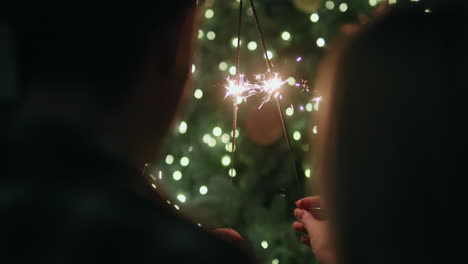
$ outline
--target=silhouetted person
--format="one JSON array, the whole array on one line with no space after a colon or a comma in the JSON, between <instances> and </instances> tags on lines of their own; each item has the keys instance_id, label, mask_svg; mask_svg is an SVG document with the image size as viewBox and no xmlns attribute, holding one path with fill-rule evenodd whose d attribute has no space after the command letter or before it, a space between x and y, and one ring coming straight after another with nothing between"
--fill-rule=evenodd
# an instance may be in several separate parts
<instances>
[{"instance_id":1,"label":"silhouetted person","mask_svg":"<svg viewBox=\"0 0 468 264\"><path fill-rule=\"evenodd\" d=\"M150 189L142 173L145 164L155 160L183 98L191 62L196 12L196 0L146 1L121 1L105 3L82 1L72 4L61 1L45 0L25 4L21 1L10 1L1 7L0 19L7 21L14 33L16 56L18 60L21 102L18 106L14 121L5 127L7 137L2 139L0 202L0 262L49 263L250 263L251 259L241 248L222 240L180 216L160 197Z\"/></svg>"},{"instance_id":2,"label":"silhouetted person","mask_svg":"<svg viewBox=\"0 0 468 264\"><path fill-rule=\"evenodd\" d=\"M428 10L413 2L410 8L397 8L374 23L368 25L331 54L323 66L316 84L324 97L319 120L320 137L317 158L323 197L308 197L298 201L295 213L300 222L295 222L292 227L307 234L301 241L309 244L322 264L377 263L465 263L466 224L464 220L466 195L466 170L461 166L466 162L457 148L466 148L466 135L456 133L454 126L462 131L466 117L466 107L457 100L466 101L466 86L467 36L466 7L440 0L440 5ZM327 221L318 220L312 207L326 208Z\"/></svg>"}]
</instances>

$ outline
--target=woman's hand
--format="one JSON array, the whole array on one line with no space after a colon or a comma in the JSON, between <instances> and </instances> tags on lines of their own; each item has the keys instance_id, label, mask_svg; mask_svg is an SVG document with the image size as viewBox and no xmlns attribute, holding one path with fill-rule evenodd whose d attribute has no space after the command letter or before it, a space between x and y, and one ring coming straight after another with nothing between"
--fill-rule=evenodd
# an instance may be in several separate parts
<instances>
[{"instance_id":1,"label":"woman's hand","mask_svg":"<svg viewBox=\"0 0 468 264\"><path fill-rule=\"evenodd\" d=\"M295 203L297 207L294 211L294 215L300 221L295 221L292 228L305 234L305 236L301 236L301 242L311 247L313 252L321 264L335 264L335 254L330 241L328 221L324 220L323 210L321 206L320 196L310 196L299 200Z\"/></svg>"}]
</instances>

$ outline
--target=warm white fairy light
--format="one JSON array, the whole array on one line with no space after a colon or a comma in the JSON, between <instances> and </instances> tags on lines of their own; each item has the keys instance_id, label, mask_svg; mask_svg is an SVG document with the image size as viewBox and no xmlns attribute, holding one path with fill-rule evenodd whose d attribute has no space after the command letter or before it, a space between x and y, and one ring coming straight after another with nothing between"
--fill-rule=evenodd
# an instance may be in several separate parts
<instances>
[{"instance_id":1,"label":"warm white fairy light","mask_svg":"<svg viewBox=\"0 0 468 264\"><path fill-rule=\"evenodd\" d=\"M233 143L229 142L227 144L226 142L225 148L227 152L232 152L232 144ZM236 149L234 145L234 151Z\"/></svg>"},{"instance_id":2,"label":"warm white fairy light","mask_svg":"<svg viewBox=\"0 0 468 264\"><path fill-rule=\"evenodd\" d=\"M318 47L324 47L325 45L325 41L324 39L320 37L320 38L317 39L316 43Z\"/></svg>"},{"instance_id":3,"label":"warm white fairy light","mask_svg":"<svg viewBox=\"0 0 468 264\"><path fill-rule=\"evenodd\" d=\"M282 39L286 41L292 40L291 39L291 35L288 31L284 31L281 35Z\"/></svg>"},{"instance_id":4,"label":"warm white fairy light","mask_svg":"<svg viewBox=\"0 0 468 264\"><path fill-rule=\"evenodd\" d=\"M217 136L221 136L222 132L222 129L219 127L214 127L212 132L213 134L213 135Z\"/></svg>"},{"instance_id":5,"label":"warm white fairy light","mask_svg":"<svg viewBox=\"0 0 468 264\"><path fill-rule=\"evenodd\" d=\"M185 203L186 199L186 196L183 194L179 194L177 197L177 198L180 202Z\"/></svg>"},{"instance_id":6,"label":"warm white fairy light","mask_svg":"<svg viewBox=\"0 0 468 264\"><path fill-rule=\"evenodd\" d=\"M236 177L237 173L237 171L233 168L232 167L229 171L229 176L232 177Z\"/></svg>"},{"instance_id":7,"label":"warm white fairy light","mask_svg":"<svg viewBox=\"0 0 468 264\"><path fill-rule=\"evenodd\" d=\"M212 138L210 138L207 144L208 144L209 147L215 147L217 143L216 139Z\"/></svg>"},{"instance_id":8,"label":"warm white fairy light","mask_svg":"<svg viewBox=\"0 0 468 264\"><path fill-rule=\"evenodd\" d=\"M155 189L157 189L157 186L154 184L152 184L152 187Z\"/></svg>"},{"instance_id":9,"label":"warm white fairy light","mask_svg":"<svg viewBox=\"0 0 468 264\"><path fill-rule=\"evenodd\" d=\"M313 134L317 134L318 132L317 126L314 126L312 130L313 132Z\"/></svg>"},{"instance_id":10,"label":"warm white fairy light","mask_svg":"<svg viewBox=\"0 0 468 264\"><path fill-rule=\"evenodd\" d=\"M199 29L201 30L198 30L198 39L202 39L204 35L204 34L203 30Z\"/></svg>"},{"instance_id":11,"label":"warm white fairy light","mask_svg":"<svg viewBox=\"0 0 468 264\"><path fill-rule=\"evenodd\" d=\"M207 38L210 40L214 40L216 37L216 33L212 31L209 31L207 34Z\"/></svg>"},{"instance_id":12,"label":"warm white fairy light","mask_svg":"<svg viewBox=\"0 0 468 264\"><path fill-rule=\"evenodd\" d=\"M267 53L268 59L273 59L274 55L273 52L268 50Z\"/></svg>"},{"instance_id":13,"label":"warm white fairy light","mask_svg":"<svg viewBox=\"0 0 468 264\"><path fill-rule=\"evenodd\" d=\"M297 141L299 141L301 138L301 133L299 131L295 131L293 134L293 139Z\"/></svg>"},{"instance_id":14,"label":"warm white fairy light","mask_svg":"<svg viewBox=\"0 0 468 264\"><path fill-rule=\"evenodd\" d=\"M192 66L191 72L194 73L196 71L196 67L193 63Z\"/></svg>"},{"instance_id":15,"label":"warm white fairy light","mask_svg":"<svg viewBox=\"0 0 468 264\"><path fill-rule=\"evenodd\" d=\"M280 263L278 259L273 259L272 262L272 264L279 264Z\"/></svg>"},{"instance_id":16,"label":"warm white fairy light","mask_svg":"<svg viewBox=\"0 0 468 264\"><path fill-rule=\"evenodd\" d=\"M188 126L186 122L184 121L182 121L179 126L179 130L178 128L180 134L185 134L187 132Z\"/></svg>"},{"instance_id":17,"label":"warm white fairy light","mask_svg":"<svg viewBox=\"0 0 468 264\"><path fill-rule=\"evenodd\" d=\"M224 62L220 62L218 66L221 71L226 71L228 69L228 65L227 63L223 61Z\"/></svg>"},{"instance_id":18,"label":"warm white fairy light","mask_svg":"<svg viewBox=\"0 0 468 264\"><path fill-rule=\"evenodd\" d=\"M209 134L205 134L202 139L204 143L208 144L211 138L211 135Z\"/></svg>"},{"instance_id":19,"label":"warm white fairy light","mask_svg":"<svg viewBox=\"0 0 468 264\"><path fill-rule=\"evenodd\" d=\"M174 207L176 210L180 210L180 207L179 206L175 204Z\"/></svg>"},{"instance_id":20,"label":"warm white fairy light","mask_svg":"<svg viewBox=\"0 0 468 264\"><path fill-rule=\"evenodd\" d=\"M330 10L334 9L335 5L333 1L328 1L325 3L325 7Z\"/></svg>"},{"instance_id":21,"label":"warm white fairy light","mask_svg":"<svg viewBox=\"0 0 468 264\"><path fill-rule=\"evenodd\" d=\"M313 110L313 104L309 102L309 103L306 104L306 109L308 112L312 112Z\"/></svg>"},{"instance_id":22,"label":"warm white fairy light","mask_svg":"<svg viewBox=\"0 0 468 264\"><path fill-rule=\"evenodd\" d=\"M194 93L194 97L197 99L201 99L203 96L203 91L199 89L196 89Z\"/></svg>"},{"instance_id":23,"label":"warm white fairy light","mask_svg":"<svg viewBox=\"0 0 468 264\"><path fill-rule=\"evenodd\" d=\"M377 0L369 0L369 5L371 6L375 6L377 4Z\"/></svg>"},{"instance_id":24,"label":"warm white fairy light","mask_svg":"<svg viewBox=\"0 0 468 264\"><path fill-rule=\"evenodd\" d=\"M236 75L237 69L236 71L236 66L231 66L229 69L229 73L232 75Z\"/></svg>"},{"instance_id":25,"label":"warm white fairy light","mask_svg":"<svg viewBox=\"0 0 468 264\"><path fill-rule=\"evenodd\" d=\"M291 86L295 85L296 81L294 77L289 77L287 80L288 84Z\"/></svg>"},{"instance_id":26,"label":"warm white fairy light","mask_svg":"<svg viewBox=\"0 0 468 264\"><path fill-rule=\"evenodd\" d=\"M342 12L346 12L348 10L348 6L347 3L341 3L339 7L339 10Z\"/></svg>"},{"instance_id":27,"label":"warm white fairy light","mask_svg":"<svg viewBox=\"0 0 468 264\"><path fill-rule=\"evenodd\" d=\"M206 195L208 191L208 188L207 187L203 185L203 187L202 185L199 189L199 193L202 195Z\"/></svg>"},{"instance_id":28,"label":"warm white fairy light","mask_svg":"<svg viewBox=\"0 0 468 264\"><path fill-rule=\"evenodd\" d=\"M292 107L288 107L285 111L286 115L288 116L292 116L294 113L294 109Z\"/></svg>"},{"instance_id":29,"label":"warm white fairy light","mask_svg":"<svg viewBox=\"0 0 468 264\"><path fill-rule=\"evenodd\" d=\"M182 173L179 171L175 171L172 176L174 177L172 178L176 181L178 181L182 179Z\"/></svg>"},{"instance_id":30,"label":"warm white fairy light","mask_svg":"<svg viewBox=\"0 0 468 264\"><path fill-rule=\"evenodd\" d=\"M309 169L307 169L304 171L305 177L310 178L311 174L311 170Z\"/></svg>"},{"instance_id":31,"label":"warm white fairy light","mask_svg":"<svg viewBox=\"0 0 468 264\"><path fill-rule=\"evenodd\" d=\"M224 156L223 156L221 161L222 165L226 167L230 165L231 164L231 160L230 156L226 155Z\"/></svg>"},{"instance_id":32,"label":"warm white fairy light","mask_svg":"<svg viewBox=\"0 0 468 264\"><path fill-rule=\"evenodd\" d=\"M250 51L252 51L256 50L258 46L256 42L254 41L250 41L247 46Z\"/></svg>"},{"instance_id":33,"label":"warm white fairy light","mask_svg":"<svg viewBox=\"0 0 468 264\"><path fill-rule=\"evenodd\" d=\"M237 129L236 128L236 133L235 138L238 138L240 134L240 131ZM232 130L230 134L232 138L233 135L233 131Z\"/></svg>"},{"instance_id":34,"label":"warm white fairy light","mask_svg":"<svg viewBox=\"0 0 468 264\"><path fill-rule=\"evenodd\" d=\"M262 248L267 249L268 247L268 242L266 241L262 241L261 244Z\"/></svg>"},{"instance_id":35,"label":"warm white fairy light","mask_svg":"<svg viewBox=\"0 0 468 264\"><path fill-rule=\"evenodd\" d=\"M205 18L209 19L213 18L214 14L214 11L211 9L207 9L205 12Z\"/></svg>"},{"instance_id":36,"label":"warm white fairy light","mask_svg":"<svg viewBox=\"0 0 468 264\"><path fill-rule=\"evenodd\" d=\"M180 164L184 167L188 166L190 162L190 159L187 157L182 157L180 161Z\"/></svg>"},{"instance_id":37,"label":"warm white fairy light","mask_svg":"<svg viewBox=\"0 0 468 264\"><path fill-rule=\"evenodd\" d=\"M226 144L229 142L231 137L227 134L223 134L221 137L221 141Z\"/></svg>"},{"instance_id":38,"label":"warm white fairy light","mask_svg":"<svg viewBox=\"0 0 468 264\"><path fill-rule=\"evenodd\" d=\"M231 42L232 46L236 48L238 47L238 38L236 37L234 37ZM240 42L240 45L242 45L242 39Z\"/></svg>"},{"instance_id":39,"label":"warm white fairy light","mask_svg":"<svg viewBox=\"0 0 468 264\"><path fill-rule=\"evenodd\" d=\"M392 4L396 4L397 2L397 0L389 0L389 2L387 3Z\"/></svg>"},{"instance_id":40,"label":"warm white fairy light","mask_svg":"<svg viewBox=\"0 0 468 264\"><path fill-rule=\"evenodd\" d=\"M319 15L316 13L312 13L314 14L311 14L310 18L311 22L315 23L319 21Z\"/></svg>"},{"instance_id":41,"label":"warm white fairy light","mask_svg":"<svg viewBox=\"0 0 468 264\"><path fill-rule=\"evenodd\" d=\"M174 157L173 156L169 154L169 155L166 156L165 160L166 164L170 165L173 164L174 160Z\"/></svg>"}]
</instances>

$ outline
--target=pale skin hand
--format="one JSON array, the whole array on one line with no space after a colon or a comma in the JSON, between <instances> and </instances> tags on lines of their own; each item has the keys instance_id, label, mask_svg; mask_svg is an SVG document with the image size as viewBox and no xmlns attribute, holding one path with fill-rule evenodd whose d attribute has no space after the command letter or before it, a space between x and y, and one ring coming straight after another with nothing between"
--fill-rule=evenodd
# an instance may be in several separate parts
<instances>
[{"instance_id":1,"label":"pale skin hand","mask_svg":"<svg viewBox=\"0 0 468 264\"><path fill-rule=\"evenodd\" d=\"M300 221L295 221L292 228L305 234L305 236L301 236L301 242L310 247L321 264L336 264L334 251L330 241L328 221L322 221L317 219L312 213L310 209L311 208L321 207L320 196L310 196L299 200L295 203L297 207L294 211L294 215Z\"/></svg>"}]
</instances>

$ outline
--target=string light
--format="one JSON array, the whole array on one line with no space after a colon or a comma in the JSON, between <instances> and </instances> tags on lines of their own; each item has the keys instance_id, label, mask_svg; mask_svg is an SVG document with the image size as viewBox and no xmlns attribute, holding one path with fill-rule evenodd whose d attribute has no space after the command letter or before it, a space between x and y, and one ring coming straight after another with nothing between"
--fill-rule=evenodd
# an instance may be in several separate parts
<instances>
[{"instance_id":1,"label":"string light","mask_svg":"<svg viewBox=\"0 0 468 264\"><path fill-rule=\"evenodd\" d=\"M225 147L226 151L231 152L232 152L232 142L227 142L229 143L226 143ZM236 148L234 145L234 152Z\"/></svg>"},{"instance_id":2,"label":"string light","mask_svg":"<svg viewBox=\"0 0 468 264\"><path fill-rule=\"evenodd\" d=\"M305 177L310 178L311 174L311 170L310 169L306 169L304 173L305 175Z\"/></svg>"},{"instance_id":3,"label":"string light","mask_svg":"<svg viewBox=\"0 0 468 264\"><path fill-rule=\"evenodd\" d=\"M179 194L177 197L177 198L180 202L185 203L186 199L186 196L182 194Z\"/></svg>"},{"instance_id":4,"label":"string light","mask_svg":"<svg viewBox=\"0 0 468 264\"><path fill-rule=\"evenodd\" d=\"M199 89L196 89L194 93L194 97L197 99L201 99L203 96L203 91Z\"/></svg>"},{"instance_id":5,"label":"string light","mask_svg":"<svg viewBox=\"0 0 468 264\"><path fill-rule=\"evenodd\" d=\"M152 184L152 187L155 189L157 189L157 186L154 184Z\"/></svg>"},{"instance_id":6,"label":"string light","mask_svg":"<svg viewBox=\"0 0 468 264\"><path fill-rule=\"evenodd\" d=\"M313 108L313 104L309 102L309 103L306 104L306 109L308 112L312 112Z\"/></svg>"},{"instance_id":7,"label":"string light","mask_svg":"<svg viewBox=\"0 0 468 264\"><path fill-rule=\"evenodd\" d=\"M317 134L318 132L317 126L314 126L312 130L313 132L313 134Z\"/></svg>"},{"instance_id":8,"label":"string light","mask_svg":"<svg viewBox=\"0 0 468 264\"><path fill-rule=\"evenodd\" d=\"M174 205L174 207L176 210L180 210L180 207L178 205Z\"/></svg>"},{"instance_id":9,"label":"string light","mask_svg":"<svg viewBox=\"0 0 468 264\"><path fill-rule=\"evenodd\" d=\"M339 10L342 12L346 12L348 9L348 5L345 3L341 3L339 7Z\"/></svg>"},{"instance_id":10,"label":"string light","mask_svg":"<svg viewBox=\"0 0 468 264\"><path fill-rule=\"evenodd\" d=\"M207 9L205 12L205 18L209 19L213 18L214 14L214 11L211 9Z\"/></svg>"},{"instance_id":11,"label":"string light","mask_svg":"<svg viewBox=\"0 0 468 264\"><path fill-rule=\"evenodd\" d=\"M173 164L174 160L174 157L173 156L169 154L169 155L166 156L165 160L166 164L170 165Z\"/></svg>"},{"instance_id":12,"label":"string light","mask_svg":"<svg viewBox=\"0 0 468 264\"><path fill-rule=\"evenodd\" d=\"M198 30L198 39L202 39L204 35L204 34L203 30L199 29L201 30Z\"/></svg>"},{"instance_id":13,"label":"string light","mask_svg":"<svg viewBox=\"0 0 468 264\"><path fill-rule=\"evenodd\" d=\"M315 23L319 21L319 15L316 13L312 13L314 14L311 14L310 18L311 22Z\"/></svg>"},{"instance_id":14,"label":"string light","mask_svg":"<svg viewBox=\"0 0 468 264\"><path fill-rule=\"evenodd\" d=\"M267 51L268 60L269 59L273 59L274 56L272 51Z\"/></svg>"},{"instance_id":15,"label":"string light","mask_svg":"<svg viewBox=\"0 0 468 264\"><path fill-rule=\"evenodd\" d=\"M396 4L397 2L397 0L389 0L389 4Z\"/></svg>"},{"instance_id":16,"label":"string light","mask_svg":"<svg viewBox=\"0 0 468 264\"><path fill-rule=\"evenodd\" d=\"M273 259L272 262L272 264L279 264L279 260L277 259Z\"/></svg>"},{"instance_id":17,"label":"string light","mask_svg":"<svg viewBox=\"0 0 468 264\"><path fill-rule=\"evenodd\" d=\"M182 173L179 171L175 171L173 174L173 179L176 181L178 181L182 179Z\"/></svg>"},{"instance_id":18,"label":"string light","mask_svg":"<svg viewBox=\"0 0 468 264\"><path fill-rule=\"evenodd\" d=\"M249 50L253 51L257 49L258 46L256 42L254 41L250 41L247 46Z\"/></svg>"},{"instance_id":19,"label":"string light","mask_svg":"<svg viewBox=\"0 0 468 264\"><path fill-rule=\"evenodd\" d=\"M196 70L196 67L193 63L192 65L192 69L191 71L193 74Z\"/></svg>"},{"instance_id":20,"label":"string light","mask_svg":"<svg viewBox=\"0 0 468 264\"><path fill-rule=\"evenodd\" d=\"M236 75L236 67L235 66L231 66L229 69L229 73L232 75Z\"/></svg>"},{"instance_id":21,"label":"string light","mask_svg":"<svg viewBox=\"0 0 468 264\"><path fill-rule=\"evenodd\" d=\"M286 115L288 116L292 116L294 113L294 109L292 107L288 107L285 111Z\"/></svg>"},{"instance_id":22,"label":"string light","mask_svg":"<svg viewBox=\"0 0 468 264\"><path fill-rule=\"evenodd\" d=\"M185 134L187 132L188 126L186 122L184 121L182 121L179 126L179 133L181 134Z\"/></svg>"},{"instance_id":23,"label":"string light","mask_svg":"<svg viewBox=\"0 0 468 264\"><path fill-rule=\"evenodd\" d=\"M238 138L240 134L239 130L237 128L236 131L236 136L234 137ZM233 135L233 131L232 130L230 134L232 138Z\"/></svg>"},{"instance_id":24,"label":"string light","mask_svg":"<svg viewBox=\"0 0 468 264\"><path fill-rule=\"evenodd\" d=\"M325 45L325 41L324 39L320 37L320 38L317 39L316 43L318 47L324 47Z\"/></svg>"},{"instance_id":25,"label":"string light","mask_svg":"<svg viewBox=\"0 0 468 264\"><path fill-rule=\"evenodd\" d=\"M228 155L224 155L226 156L223 156L221 161L222 165L226 167L230 165L231 161L231 159Z\"/></svg>"},{"instance_id":26,"label":"string light","mask_svg":"<svg viewBox=\"0 0 468 264\"><path fill-rule=\"evenodd\" d=\"M264 249L267 249L268 247L268 242L267 241L263 241L262 240L261 245Z\"/></svg>"},{"instance_id":27,"label":"string light","mask_svg":"<svg viewBox=\"0 0 468 264\"><path fill-rule=\"evenodd\" d=\"M211 138L210 138L208 142L208 146L211 147L215 147L217 143L216 140L217 139Z\"/></svg>"},{"instance_id":28,"label":"string light","mask_svg":"<svg viewBox=\"0 0 468 264\"><path fill-rule=\"evenodd\" d=\"M212 31L209 31L207 34L207 38L210 40L214 40L216 37L216 33Z\"/></svg>"},{"instance_id":29,"label":"string light","mask_svg":"<svg viewBox=\"0 0 468 264\"><path fill-rule=\"evenodd\" d=\"M290 76L287 80L287 81L290 86L294 86L296 82L295 78L291 77Z\"/></svg>"},{"instance_id":30,"label":"string light","mask_svg":"<svg viewBox=\"0 0 468 264\"><path fill-rule=\"evenodd\" d=\"M219 127L214 127L213 130L213 135L217 136L221 136L222 132L222 129Z\"/></svg>"},{"instance_id":31,"label":"string light","mask_svg":"<svg viewBox=\"0 0 468 264\"><path fill-rule=\"evenodd\" d=\"M325 3L325 7L330 10L334 9L335 5L333 1L328 1Z\"/></svg>"},{"instance_id":32,"label":"string light","mask_svg":"<svg viewBox=\"0 0 468 264\"><path fill-rule=\"evenodd\" d=\"M377 0L369 0L369 5L371 6L375 6L377 4Z\"/></svg>"},{"instance_id":33,"label":"string light","mask_svg":"<svg viewBox=\"0 0 468 264\"><path fill-rule=\"evenodd\" d=\"M299 131L295 131L293 134L293 139L297 141L299 141L301 138L301 133Z\"/></svg>"},{"instance_id":34,"label":"string light","mask_svg":"<svg viewBox=\"0 0 468 264\"><path fill-rule=\"evenodd\" d=\"M232 46L236 48L239 46L237 46L238 44L238 38L236 37L234 37L231 42ZM240 45L242 45L242 39L240 42Z\"/></svg>"},{"instance_id":35,"label":"string light","mask_svg":"<svg viewBox=\"0 0 468 264\"><path fill-rule=\"evenodd\" d=\"M221 71L226 71L228 69L228 65L227 63L223 61L224 62L220 62L218 66Z\"/></svg>"},{"instance_id":36,"label":"string light","mask_svg":"<svg viewBox=\"0 0 468 264\"><path fill-rule=\"evenodd\" d=\"M188 166L190 162L190 159L187 157L182 157L180 161L180 164L184 167Z\"/></svg>"},{"instance_id":37,"label":"string light","mask_svg":"<svg viewBox=\"0 0 468 264\"><path fill-rule=\"evenodd\" d=\"M292 40L291 39L291 35L288 31L284 31L281 35L282 39L286 41Z\"/></svg>"},{"instance_id":38,"label":"string light","mask_svg":"<svg viewBox=\"0 0 468 264\"><path fill-rule=\"evenodd\" d=\"M221 141L226 144L230 141L230 136L227 134L223 134L221 137Z\"/></svg>"},{"instance_id":39,"label":"string light","mask_svg":"<svg viewBox=\"0 0 468 264\"><path fill-rule=\"evenodd\" d=\"M233 168L232 167L229 171L229 176L232 177L236 177L237 173L237 171Z\"/></svg>"},{"instance_id":40,"label":"string light","mask_svg":"<svg viewBox=\"0 0 468 264\"><path fill-rule=\"evenodd\" d=\"M203 142L207 144L210 142L211 136L210 134L205 134L203 137Z\"/></svg>"},{"instance_id":41,"label":"string light","mask_svg":"<svg viewBox=\"0 0 468 264\"><path fill-rule=\"evenodd\" d=\"M203 185L203 187L202 185L199 189L199 193L202 195L206 195L208 191L208 188L207 187Z\"/></svg>"}]
</instances>

